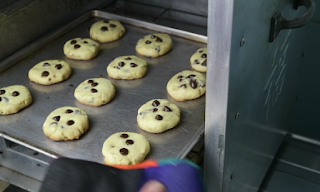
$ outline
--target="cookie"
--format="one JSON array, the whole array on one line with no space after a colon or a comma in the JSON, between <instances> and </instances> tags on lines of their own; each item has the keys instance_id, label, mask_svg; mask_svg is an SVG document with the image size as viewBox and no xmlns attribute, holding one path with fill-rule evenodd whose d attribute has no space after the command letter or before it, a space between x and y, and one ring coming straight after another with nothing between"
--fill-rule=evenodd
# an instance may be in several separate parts
<instances>
[{"instance_id":1,"label":"cookie","mask_svg":"<svg viewBox=\"0 0 320 192\"><path fill-rule=\"evenodd\" d=\"M65 54L67 58L78 60L89 60L93 58L98 54L100 45L96 42L88 38L83 38L85 39L79 38L75 38L66 42L63 49L64 53Z\"/></svg>"},{"instance_id":2,"label":"cookie","mask_svg":"<svg viewBox=\"0 0 320 192\"><path fill-rule=\"evenodd\" d=\"M135 56L120 56L122 57L118 57L115 59L108 65L107 70L108 75L112 78L117 79L136 79L141 78L146 74L147 68L147 63L146 61Z\"/></svg>"},{"instance_id":3,"label":"cookie","mask_svg":"<svg viewBox=\"0 0 320 192\"><path fill-rule=\"evenodd\" d=\"M104 162L110 165L133 165L139 163L143 161L150 150L150 144L143 135L137 133L127 132L119 132L110 136L103 144L102 153L105 157Z\"/></svg>"},{"instance_id":4,"label":"cookie","mask_svg":"<svg viewBox=\"0 0 320 192\"><path fill-rule=\"evenodd\" d=\"M4 87L0 89L0 115L7 115L16 113L22 109L28 106L32 103L33 100L31 95L29 91L25 86L19 85L11 85L13 86Z\"/></svg>"},{"instance_id":5,"label":"cookie","mask_svg":"<svg viewBox=\"0 0 320 192\"><path fill-rule=\"evenodd\" d=\"M145 36L137 42L136 48L135 48L138 54L148 57L158 57L167 53L172 47L172 41L169 35L165 34L158 33L154 34L150 34Z\"/></svg>"},{"instance_id":6,"label":"cookie","mask_svg":"<svg viewBox=\"0 0 320 192\"><path fill-rule=\"evenodd\" d=\"M105 43L117 40L123 36L125 32L125 28L123 26L119 21L113 20L102 20L93 24L90 29L90 36L92 39L97 41L101 43Z\"/></svg>"},{"instance_id":7,"label":"cookie","mask_svg":"<svg viewBox=\"0 0 320 192\"><path fill-rule=\"evenodd\" d=\"M187 70L185 70L175 75L171 78L167 84L167 90L170 96L174 99L178 101L182 101L195 99L201 96L205 93L206 89L206 80L204 75L199 72Z\"/></svg>"},{"instance_id":8,"label":"cookie","mask_svg":"<svg viewBox=\"0 0 320 192\"><path fill-rule=\"evenodd\" d=\"M92 78L84 81L75 89L74 95L77 100L81 103L85 105L92 106L100 106L106 104L111 101L114 97L115 93L115 88L113 84L112 84L110 80L103 78Z\"/></svg>"},{"instance_id":9,"label":"cookie","mask_svg":"<svg viewBox=\"0 0 320 192\"><path fill-rule=\"evenodd\" d=\"M180 121L180 109L174 104L165 99L155 99L150 101L149 101L140 107L138 111L137 120L139 127L144 130L148 132L155 133L161 133L176 126Z\"/></svg>"},{"instance_id":10,"label":"cookie","mask_svg":"<svg viewBox=\"0 0 320 192\"><path fill-rule=\"evenodd\" d=\"M191 67L195 70L201 72L206 72L207 70L207 59L206 61L207 55L207 48L200 48L192 55L190 59Z\"/></svg>"},{"instance_id":11,"label":"cookie","mask_svg":"<svg viewBox=\"0 0 320 192\"><path fill-rule=\"evenodd\" d=\"M39 84L45 85L49 85L53 84L58 83L70 77L72 69L68 63L62 60L47 60L41 62L37 64L29 70L28 75L28 76L30 80Z\"/></svg>"},{"instance_id":12,"label":"cookie","mask_svg":"<svg viewBox=\"0 0 320 192\"><path fill-rule=\"evenodd\" d=\"M43 131L45 135L49 138L54 141L64 141L77 139L83 134L87 132L89 128L89 122L87 114L82 110L78 108L74 107L66 106L67 107L62 107L55 110L49 114L45 121L43 125Z\"/></svg>"}]
</instances>

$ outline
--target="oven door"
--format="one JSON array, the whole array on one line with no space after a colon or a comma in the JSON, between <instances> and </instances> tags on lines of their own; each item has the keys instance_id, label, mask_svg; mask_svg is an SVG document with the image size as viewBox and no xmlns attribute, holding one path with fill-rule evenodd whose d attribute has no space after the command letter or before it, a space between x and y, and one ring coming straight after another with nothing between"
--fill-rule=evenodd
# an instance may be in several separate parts
<instances>
[{"instance_id":1,"label":"oven door","mask_svg":"<svg viewBox=\"0 0 320 192\"><path fill-rule=\"evenodd\" d=\"M276 0L260 1L252 0L242 1L227 0L223 1L209 1L208 12L208 60L206 106L205 155L205 179L208 186L208 191L257 191L287 131L296 97L299 65L304 55L303 50L305 35L305 30L302 26L306 24L313 14L315 6L312 0L295 1L291 0ZM283 26L271 26L272 21L278 23L292 19L295 23L279 23ZM277 37L273 39L276 34L271 31L276 29L284 29L277 32ZM285 29L289 26L295 29Z\"/></svg>"}]
</instances>

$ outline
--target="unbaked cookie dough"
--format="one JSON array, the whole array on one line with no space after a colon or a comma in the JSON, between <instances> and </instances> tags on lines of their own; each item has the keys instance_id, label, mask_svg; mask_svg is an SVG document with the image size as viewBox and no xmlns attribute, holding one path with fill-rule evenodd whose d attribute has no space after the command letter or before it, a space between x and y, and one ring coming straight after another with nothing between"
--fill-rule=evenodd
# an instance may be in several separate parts
<instances>
[{"instance_id":1,"label":"unbaked cookie dough","mask_svg":"<svg viewBox=\"0 0 320 192\"><path fill-rule=\"evenodd\" d=\"M85 39L79 38L75 38L66 42L63 49L64 53L65 54L67 58L78 60L89 60L93 58L98 54L100 46L100 44L94 41L89 38L83 38Z\"/></svg>"},{"instance_id":2,"label":"unbaked cookie dough","mask_svg":"<svg viewBox=\"0 0 320 192\"><path fill-rule=\"evenodd\" d=\"M45 135L49 138L54 141L64 141L77 139L83 134L87 132L89 128L89 122L87 114L82 110L78 108L74 107L66 106L67 107L62 107L57 109L50 113L48 117L46 119L43 125L43 131Z\"/></svg>"},{"instance_id":3,"label":"unbaked cookie dough","mask_svg":"<svg viewBox=\"0 0 320 192\"><path fill-rule=\"evenodd\" d=\"M143 161L150 150L150 144L143 135L137 133L127 132L119 132L110 136L103 144L102 153L105 157L104 162L110 165L133 165L139 163Z\"/></svg>"},{"instance_id":4,"label":"unbaked cookie dough","mask_svg":"<svg viewBox=\"0 0 320 192\"><path fill-rule=\"evenodd\" d=\"M92 39L97 41L101 43L105 43L117 40L122 37L125 32L125 28L123 26L119 21L113 20L102 20L93 24L90 29L90 36Z\"/></svg>"},{"instance_id":5,"label":"unbaked cookie dough","mask_svg":"<svg viewBox=\"0 0 320 192\"><path fill-rule=\"evenodd\" d=\"M114 79L136 79L141 78L146 74L147 68L147 63L146 61L135 56L129 55L131 56L124 56L118 57L111 62L108 66L107 68L107 72L110 77Z\"/></svg>"},{"instance_id":6,"label":"unbaked cookie dough","mask_svg":"<svg viewBox=\"0 0 320 192\"><path fill-rule=\"evenodd\" d=\"M83 81L75 90L74 95L77 100L81 103L85 105L92 106L100 106L106 104L111 101L114 97L116 91L114 86L111 82L111 81L105 78L93 78Z\"/></svg>"},{"instance_id":7,"label":"unbaked cookie dough","mask_svg":"<svg viewBox=\"0 0 320 192\"><path fill-rule=\"evenodd\" d=\"M180 109L174 104L165 99L154 99L150 101L149 101L140 107L138 111L137 120L139 127L144 130L148 132L155 133L161 133L176 126L180 121Z\"/></svg>"},{"instance_id":8,"label":"unbaked cookie dough","mask_svg":"<svg viewBox=\"0 0 320 192\"><path fill-rule=\"evenodd\" d=\"M32 103L33 100L31 95L29 91L25 86L19 85L11 85L13 86L4 87L0 89L0 115L7 115L16 113L22 109L28 106Z\"/></svg>"},{"instance_id":9,"label":"unbaked cookie dough","mask_svg":"<svg viewBox=\"0 0 320 192\"><path fill-rule=\"evenodd\" d=\"M49 85L53 84L58 83L70 77L72 69L68 63L62 60L46 60L37 64L29 70L28 75L28 76L30 80L39 84L45 85Z\"/></svg>"},{"instance_id":10,"label":"unbaked cookie dough","mask_svg":"<svg viewBox=\"0 0 320 192\"><path fill-rule=\"evenodd\" d=\"M187 70L185 70L175 75L171 78L167 84L167 90L170 96L174 99L178 101L182 101L195 99L201 96L205 93L206 89L206 80L204 75L199 72Z\"/></svg>"},{"instance_id":11,"label":"unbaked cookie dough","mask_svg":"<svg viewBox=\"0 0 320 192\"><path fill-rule=\"evenodd\" d=\"M207 48L200 48L192 55L190 59L191 67L195 70L201 72L206 72L207 70Z\"/></svg>"},{"instance_id":12,"label":"unbaked cookie dough","mask_svg":"<svg viewBox=\"0 0 320 192\"><path fill-rule=\"evenodd\" d=\"M155 33L157 34L150 34L145 36L137 42L136 48L135 48L137 52L141 55L148 57L158 57L167 53L172 47L172 41L169 35L160 33Z\"/></svg>"}]
</instances>

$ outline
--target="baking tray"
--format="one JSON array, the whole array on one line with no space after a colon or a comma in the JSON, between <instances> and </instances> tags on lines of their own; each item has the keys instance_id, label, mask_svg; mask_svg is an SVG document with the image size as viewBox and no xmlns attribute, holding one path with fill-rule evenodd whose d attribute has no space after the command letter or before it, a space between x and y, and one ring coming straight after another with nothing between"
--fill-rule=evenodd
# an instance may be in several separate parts
<instances>
[{"instance_id":1,"label":"baking tray","mask_svg":"<svg viewBox=\"0 0 320 192\"><path fill-rule=\"evenodd\" d=\"M167 94L166 85L172 76L183 70L192 70L189 61L191 56L198 48L206 47L207 37L163 26L95 10L88 12L64 27L55 31L0 63L0 88L17 84L26 86L30 91L34 101L30 106L15 114L0 117L0 136L17 143L52 157L62 156L93 161L103 163L104 158L101 152L104 141L113 133L123 131L141 133L147 138L151 146L151 150L146 159L158 159L170 157L184 158L204 132L205 95L193 101L178 102L174 100ZM92 24L100 19L114 19L122 22L126 30L125 35L119 40L109 43L101 44L101 48L98 56L90 61L79 61L67 59L63 53L63 46L66 41L78 37L84 38L89 36L89 29ZM89 117L90 130L77 140L58 142L51 141L43 134L42 126L47 116L55 109L64 106L74 106L85 110ZM140 106L152 99L167 99L178 106L181 110L181 121L175 128L160 134L154 134L146 132L140 129L136 121L137 112ZM83 81L90 78L100 77L109 78L116 88L116 94L114 99L106 105L98 107L92 107L81 104L73 96L75 88ZM27 73L38 62L51 59L61 59L67 61L73 69L71 77L63 82L48 86L40 85L29 81ZM116 80L108 77L106 70L107 66L114 58L125 55L135 55L148 61L148 70L146 76L141 79L133 80ZM136 42L143 36L157 32L170 33L173 43L173 49L165 55L157 58L149 58L138 55L135 51Z\"/></svg>"}]
</instances>

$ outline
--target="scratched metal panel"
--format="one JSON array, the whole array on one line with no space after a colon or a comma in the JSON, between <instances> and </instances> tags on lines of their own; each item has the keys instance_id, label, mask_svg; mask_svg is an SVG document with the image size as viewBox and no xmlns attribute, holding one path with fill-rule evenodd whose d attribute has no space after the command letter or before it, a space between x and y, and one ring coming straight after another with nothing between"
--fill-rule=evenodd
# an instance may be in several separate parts
<instances>
[{"instance_id":1,"label":"scratched metal panel","mask_svg":"<svg viewBox=\"0 0 320 192\"><path fill-rule=\"evenodd\" d=\"M223 3L213 1L209 3L208 44L209 51L208 63L214 62L213 68L208 68L207 76L208 88L206 97L205 164L205 173L209 191L234 191L241 192L258 191L260 185L287 130L295 99L298 76L299 63L301 62L302 48L304 37L304 28L298 29L281 31L276 40L272 43L268 42L271 18L276 11L281 11L284 16L290 18L298 17L305 9L293 10L293 0L280 0L258 1L254 0L242 1L235 1L231 0ZM216 21L215 16L220 14L225 17L219 17L220 21ZM213 32L222 36L212 38ZM216 91L211 89L214 83ZM232 21L232 29L228 26ZM229 45L229 37L231 37L231 45ZM213 53L218 50L224 50L221 52ZM232 30L232 34L228 31L226 29ZM230 54L230 60L226 57Z\"/></svg>"}]
</instances>

